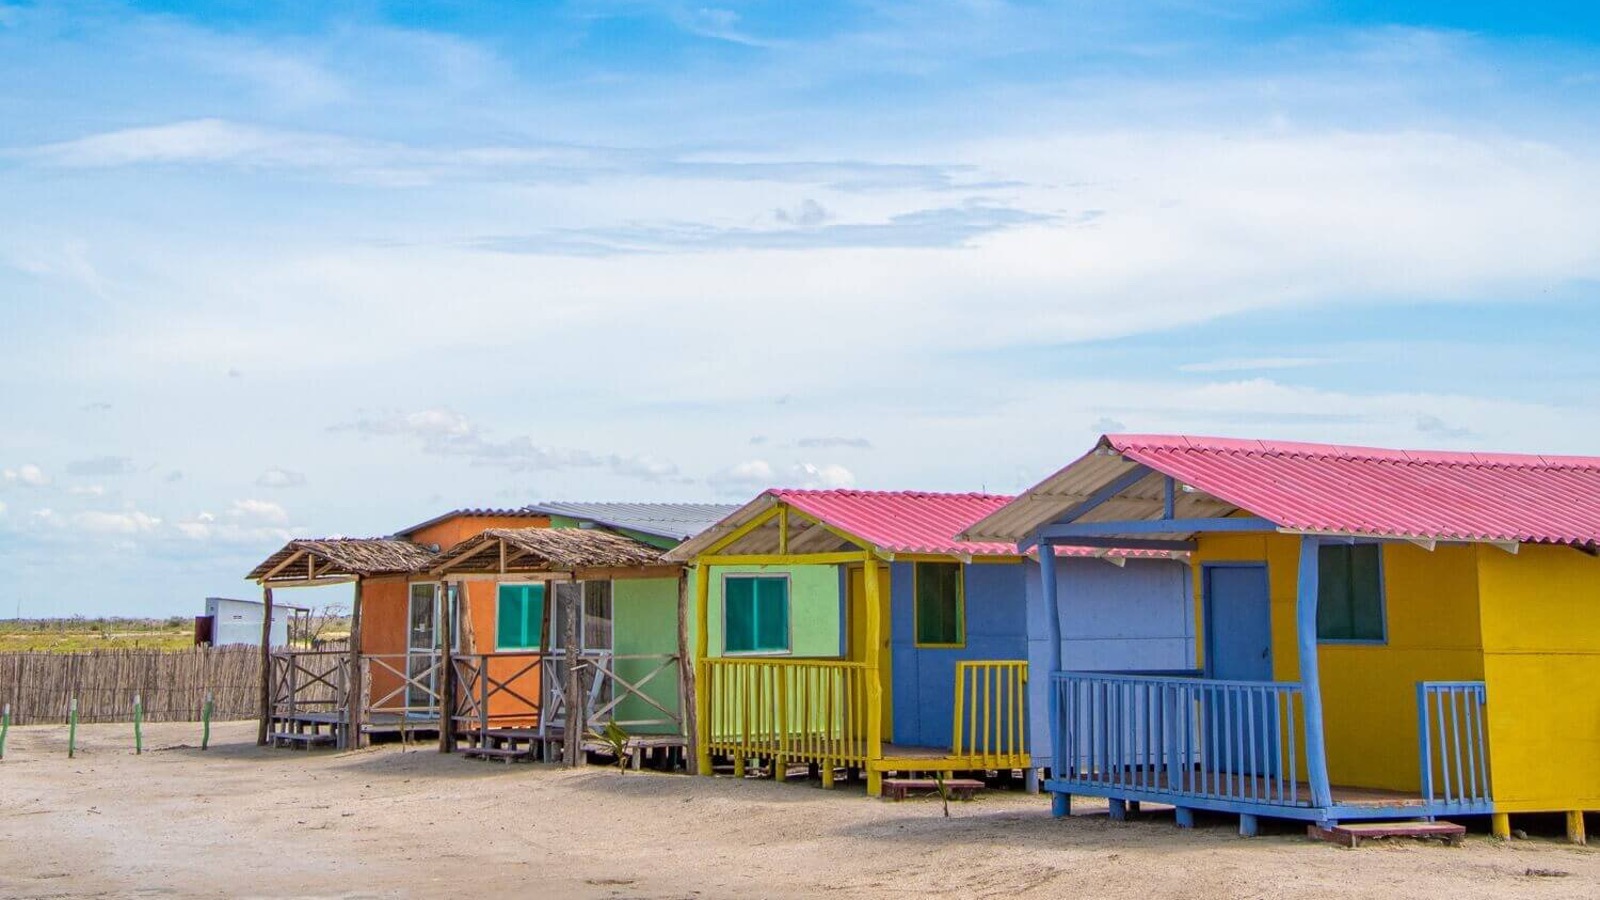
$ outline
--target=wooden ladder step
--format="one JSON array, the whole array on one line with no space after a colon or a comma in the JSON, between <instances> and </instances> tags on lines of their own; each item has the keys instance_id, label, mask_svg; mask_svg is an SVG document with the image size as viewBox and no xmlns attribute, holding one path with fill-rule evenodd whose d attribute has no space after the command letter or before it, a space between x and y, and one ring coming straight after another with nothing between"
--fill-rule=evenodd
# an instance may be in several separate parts
<instances>
[{"instance_id":1,"label":"wooden ladder step","mask_svg":"<svg viewBox=\"0 0 1600 900\"><path fill-rule=\"evenodd\" d=\"M1464 826L1454 823L1442 821L1432 822L1417 820L1342 824L1327 829L1315 824L1308 825L1308 836L1349 847L1358 847L1363 840L1401 837L1425 839L1438 838L1453 846L1461 845L1466 831Z\"/></svg>"},{"instance_id":2,"label":"wooden ladder step","mask_svg":"<svg viewBox=\"0 0 1600 900\"><path fill-rule=\"evenodd\" d=\"M938 793L939 783L936 779L926 778L885 778L883 783L885 799L898 801L906 798L913 791ZM944 779L944 788L953 796L962 800L969 800L978 791L986 787L982 781L971 779Z\"/></svg>"}]
</instances>

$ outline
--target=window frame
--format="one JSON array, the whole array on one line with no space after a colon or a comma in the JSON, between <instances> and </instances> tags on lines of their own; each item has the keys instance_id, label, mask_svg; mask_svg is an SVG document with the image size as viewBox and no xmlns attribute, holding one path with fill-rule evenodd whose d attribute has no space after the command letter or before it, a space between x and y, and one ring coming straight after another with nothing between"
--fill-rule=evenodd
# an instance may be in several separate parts
<instances>
[{"instance_id":1,"label":"window frame","mask_svg":"<svg viewBox=\"0 0 1600 900\"><path fill-rule=\"evenodd\" d=\"M791 573L726 572L721 574L721 656L726 657L763 657L792 656L794 644L793 587ZM781 649L729 650L729 625L727 584L730 579L763 580L776 580L784 583L785 631L785 646Z\"/></svg>"},{"instance_id":2,"label":"window frame","mask_svg":"<svg viewBox=\"0 0 1600 900\"><path fill-rule=\"evenodd\" d=\"M1389 642L1387 603L1387 586L1384 542L1356 540L1349 543L1323 543L1318 546L1318 601L1319 618L1322 604L1321 551L1326 548L1345 546L1350 548L1368 546L1376 548L1377 593L1380 634L1377 638L1323 638L1320 631L1320 617L1316 638L1318 645L1347 646L1387 646Z\"/></svg>"},{"instance_id":3,"label":"window frame","mask_svg":"<svg viewBox=\"0 0 1600 900\"><path fill-rule=\"evenodd\" d=\"M917 561L912 563L913 568L912 577L913 636L914 646L919 649L965 649L967 642L967 629L965 585L967 570L967 566L959 561ZM956 595L957 641L953 643L928 643L921 640L920 620L921 616L920 600L921 568L926 565L953 565L957 567Z\"/></svg>"},{"instance_id":4,"label":"window frame","mask_svg":"<svg viewBox=\"0 0 1600 900\"><path fill-rule=\"evenodd\" d=\"M544 621L549 612L549 605L552 592L548 582L540 581L496 583L495 634L495 652L541 652L545 651ZM537 586L542 592L539 620L535 622L534 641L533 645L507 646L504 642L504 636L501 629L501 618L502 590L508 588L529 589ZM527 603L525 594L521 601Z\"/></svg>"}]
</instances>

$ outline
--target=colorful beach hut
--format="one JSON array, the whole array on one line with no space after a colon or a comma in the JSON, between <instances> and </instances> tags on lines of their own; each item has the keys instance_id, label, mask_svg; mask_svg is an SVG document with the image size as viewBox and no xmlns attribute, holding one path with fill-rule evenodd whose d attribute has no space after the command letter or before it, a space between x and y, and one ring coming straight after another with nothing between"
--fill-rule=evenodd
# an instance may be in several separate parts
<instances>
[{"instance_id":1,"label":"colorful beach hut","mask_svg":"<svg viewBox=\"0 0 1600 900\"><path fill-rule=\"evenodd\" d=\"M450 512L383 538L300 539L289 542L253 569L246 578L259 584L270 616L274 590L352 583L349 649L286 648L274 651L263 645L263 687L260 741L294 745L334 744L354 747L372 733L438 731L440 720L441 645L448 631L461 629L444 614L450 608L439 580L428 571L439 551L487 528L548 525L549 517L519 509L463 509Z\"/></svg>"},{"instance_id":2,"label":"colorful beach hut","mask_svg":"<svg viewBox=\"0 0 1600 900\"><path fill-rule=\"evenodd\" d=\"M575 733L579 745L602 749L592 735L614 724L625 738L625 750L636 766L649 755L663 768L681 763L686 740L683 714L691 675L684 661L688 574L682 565L662 560L664 549L705 528L733 507L705 504L549 504L531 508L551 516L550 527L485 530L439 555L430 571L462 597L463 639L445 650L451 705L445 740L449 750L464 740L466 754L491 758L548 758Z\"/></svg>"},{"instance_id":3,"label":"colorful beach hut","mask_svg":"<svg viewBox=\"0 0 1600 900\"><path fill-rule=\"evenodd\" d=\"M754 762L784 780L793 767L805 767L831 787L838 771L865 775L869 795L881 793L885 773L1033 772L1029 746L1031 723L1029 659L1044 654L1031 638L1024 597L1037 580L1038 566L1026 566L1015 542L957 540L957 533L1010 501L1001 495L909 492L770 490L665 556L668 560L693 563L696 569L694 613L697 771L709 775L720 762L742 776ZM1092 609L1074 606L1085 654L1128 655L1155 665L1184 666L1193 658L1192 635L1185 635L1185 568L1164 551L1130 554L1084 549L1061 561L1063 579L1082 586L1104 579L1127 583L1126 594L1142 598L1152 619L1113 635L1091 627Z\"/></svg>"},{"instance_id":4,"label":"colorful beach hut","mask_svg":"<svg viewBox=\"0 0 1600 900\"><path fill-rule=\"evenodd\" d=\"M1105 436L1089 453L974 524L963 538L1041 546L1182 550L1191 554L1200 666L1185 674L1100 671L1099 664L1064 652L1051 666L1048 710L1055 747L1048 784L1057 814L1067 813L1072 795L1110 797L1114 816L1143 800L1174 805L1182 825L1199 809L1238 813L1242 833L1254 833L1258 816L1301 819L1329 828L1342 822L1492 813L1495 833L1508 835L1513 813L1565 812L1572 839L1583 840L1583 811L1600 808L1600 694L1588 689L1600 667L1600 458L1409 451L1181 436ZM1058 592L1047 587L1038 602L1052 606Z\"/></svg>"}]
</instances>

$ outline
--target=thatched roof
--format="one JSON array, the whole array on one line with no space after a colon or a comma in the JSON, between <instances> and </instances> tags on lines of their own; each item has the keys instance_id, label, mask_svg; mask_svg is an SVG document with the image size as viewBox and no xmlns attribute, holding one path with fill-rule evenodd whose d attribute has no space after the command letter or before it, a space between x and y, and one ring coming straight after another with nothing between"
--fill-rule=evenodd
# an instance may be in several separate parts
<instances>
[{"instance_id":1,"label":"thatched roof","mask_svg":"<svg viewBox=\"0 0 1600 900\"><path fill-rule=\"evenodd\" d=\"M622 568L662 565L662 550L628 537L605 531L581 528L522 528L518 529L490 529L447 550L435 560L431 570L437 573L501 573L574 570L589 568Z\"/></svg>"},{"instance_id":2,"label":"thatched roof","mask_svg":"<svg viewBox=\"0 0 1600 900\"><path fill-rule=\"evenodd\" d=\"M388 538L331 538L327 539L300 539L291 541L252 570L247 578L255 581L313 583L333 583L359 577L410 574L426 571L437 556L433 551L406 541Z\"/></svg>"}]
</instances>

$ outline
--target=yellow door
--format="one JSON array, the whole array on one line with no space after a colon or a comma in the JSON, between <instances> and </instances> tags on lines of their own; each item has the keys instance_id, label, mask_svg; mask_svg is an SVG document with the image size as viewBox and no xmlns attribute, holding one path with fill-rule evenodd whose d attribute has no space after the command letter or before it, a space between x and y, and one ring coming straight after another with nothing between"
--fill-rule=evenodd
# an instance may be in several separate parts
<instances>
[{"instance_id":1,"label":"yellow door","mask_svg":"<svg viewBox=\"0 0 1600 900\"><path fill-rule=\"evenodd\" d=\"M890 638L890 574L887 564L879 568L879 603L880 641L878 670L882 687L883 702L881 711L882 729L885 743L893 740L893 719ZM849 661L866 662L865 636L867 632L864 567L855 566L848 569L846 613L846 656Z\"/></svg>"}]
</instances>

